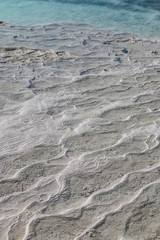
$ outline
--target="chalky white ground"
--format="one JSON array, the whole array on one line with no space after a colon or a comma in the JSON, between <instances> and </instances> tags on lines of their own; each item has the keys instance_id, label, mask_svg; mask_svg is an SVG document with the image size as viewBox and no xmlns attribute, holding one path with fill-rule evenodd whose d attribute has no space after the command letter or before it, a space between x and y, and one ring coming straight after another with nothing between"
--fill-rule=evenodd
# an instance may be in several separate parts
<instances>
[{"instance_id":1,"label":"chalky white ground","mask_svg":"<svg viewBox=\"0 0 160 240\"><path fill-rule=\"evenodd\" d=\"M160 240L160 94L160 41L140 40L129 34L113 34L98 30L86 25L65 25L57 24L43 27L14 27L0 26L1 39L0 46L0 181L0 235L2 240L85 240L89 239L104 240Z\"/></svg>"}]
</instances>

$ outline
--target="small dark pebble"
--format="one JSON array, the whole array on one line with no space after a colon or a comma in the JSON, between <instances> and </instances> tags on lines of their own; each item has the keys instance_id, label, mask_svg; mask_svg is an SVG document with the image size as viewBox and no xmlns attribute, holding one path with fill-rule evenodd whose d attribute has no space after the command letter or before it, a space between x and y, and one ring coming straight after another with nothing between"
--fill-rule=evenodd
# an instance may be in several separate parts
<instances>
[{"instance_id":1,"label":"small dark pebble","mask_svg":"<svg viewBox=\"0 0 160 240\"><path fill-rule=\"evenodd\" d=\"M104 41L103 44L105 45L109 45L111 43L108 41Z\"/></svg>"},{"instance_id":2,"label":"small dark pebble","mask_svg":"<svg viewBox=\"0 0 160 240\"><path fill-rule=\"evenodd\" d=\"M116 57L115 56L114 61L117 62L121 63L122 62L120 57Z\"/></svg>"},{"instance_id":3,"label":"small dark pebble","mask_svg":"<svg viewBox=\"0 0 160 240\"><path fill-rule=\"evenodd\" d=\"M83 40L83 44L84 46L88 43L87 42L86 40Z\"/></svg>"},{"instance_id":4,"label":"small dark pebble","mask_svg":"<svg viewBox=\"0 0 160 240\"><path fill-rule=\"evenodd\" d=\"M121 51L126 54L128 53L128 50L125 48Z\"/></svg>"}]
</instances>

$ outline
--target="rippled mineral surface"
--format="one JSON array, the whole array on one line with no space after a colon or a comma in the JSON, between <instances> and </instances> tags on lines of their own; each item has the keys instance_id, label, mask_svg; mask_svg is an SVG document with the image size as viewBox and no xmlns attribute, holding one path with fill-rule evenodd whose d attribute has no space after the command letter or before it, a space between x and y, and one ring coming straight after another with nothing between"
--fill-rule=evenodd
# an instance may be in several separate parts
<instances>
[{"instance_id":1,"label":"rippled mineral surface","mask_svg":"<svg viewBox=\"0 0 160 240\"><path fill-rule=\"evenodd\" d=\"M114 34L104 31L100 31L84 25L55 24L41 27L16 27L0 26L0 182L0 235L2 240L87 240L91 239L100 240L160 240L160 93L160 41L140 40L129 34Z\"/></svg>"}]
</instances>

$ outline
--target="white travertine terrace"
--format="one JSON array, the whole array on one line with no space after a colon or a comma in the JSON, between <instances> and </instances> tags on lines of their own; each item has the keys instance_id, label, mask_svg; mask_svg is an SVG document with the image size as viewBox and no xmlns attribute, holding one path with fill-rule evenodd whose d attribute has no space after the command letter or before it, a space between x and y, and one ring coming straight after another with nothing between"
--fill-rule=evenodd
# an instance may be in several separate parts
<instances>
[{"instance_id":1,"label":"white travertine terrace","mask_svg":"<svg viewBox=\"0 0 160 240\"><path fill-rule=\"evenodd\" d=\"M2 240L86 240L90 239L101 240L156 240L160 239L160 126L160 42L138 39L129 34L114 34L94 29L87 25L56 24L42 27L16 27L8 28L4 26L0 26L0 131L0 235Z\"/></svg>"}]
</instances>

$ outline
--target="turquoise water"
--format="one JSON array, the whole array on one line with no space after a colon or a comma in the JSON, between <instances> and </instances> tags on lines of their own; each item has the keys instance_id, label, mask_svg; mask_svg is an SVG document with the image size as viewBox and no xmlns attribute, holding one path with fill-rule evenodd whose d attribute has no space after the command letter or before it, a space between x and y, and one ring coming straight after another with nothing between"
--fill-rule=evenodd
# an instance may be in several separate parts
<instances>
[{"instance_id":1,"label":"turquoise water","mask_svg":"<svg viewBox=\"0 0 160 240\"><path fill-rule=\"evenodd\" d=\"M113 30L111 31L129 32L137 35L144 38L160 38L160 0L133 0L135 1L127 0L67 0L4 0L0 0L0 20L6 21L18 25L43 25L53 23L61 22L84 23L103 29Z\"/></svg>"}]
</instances>

